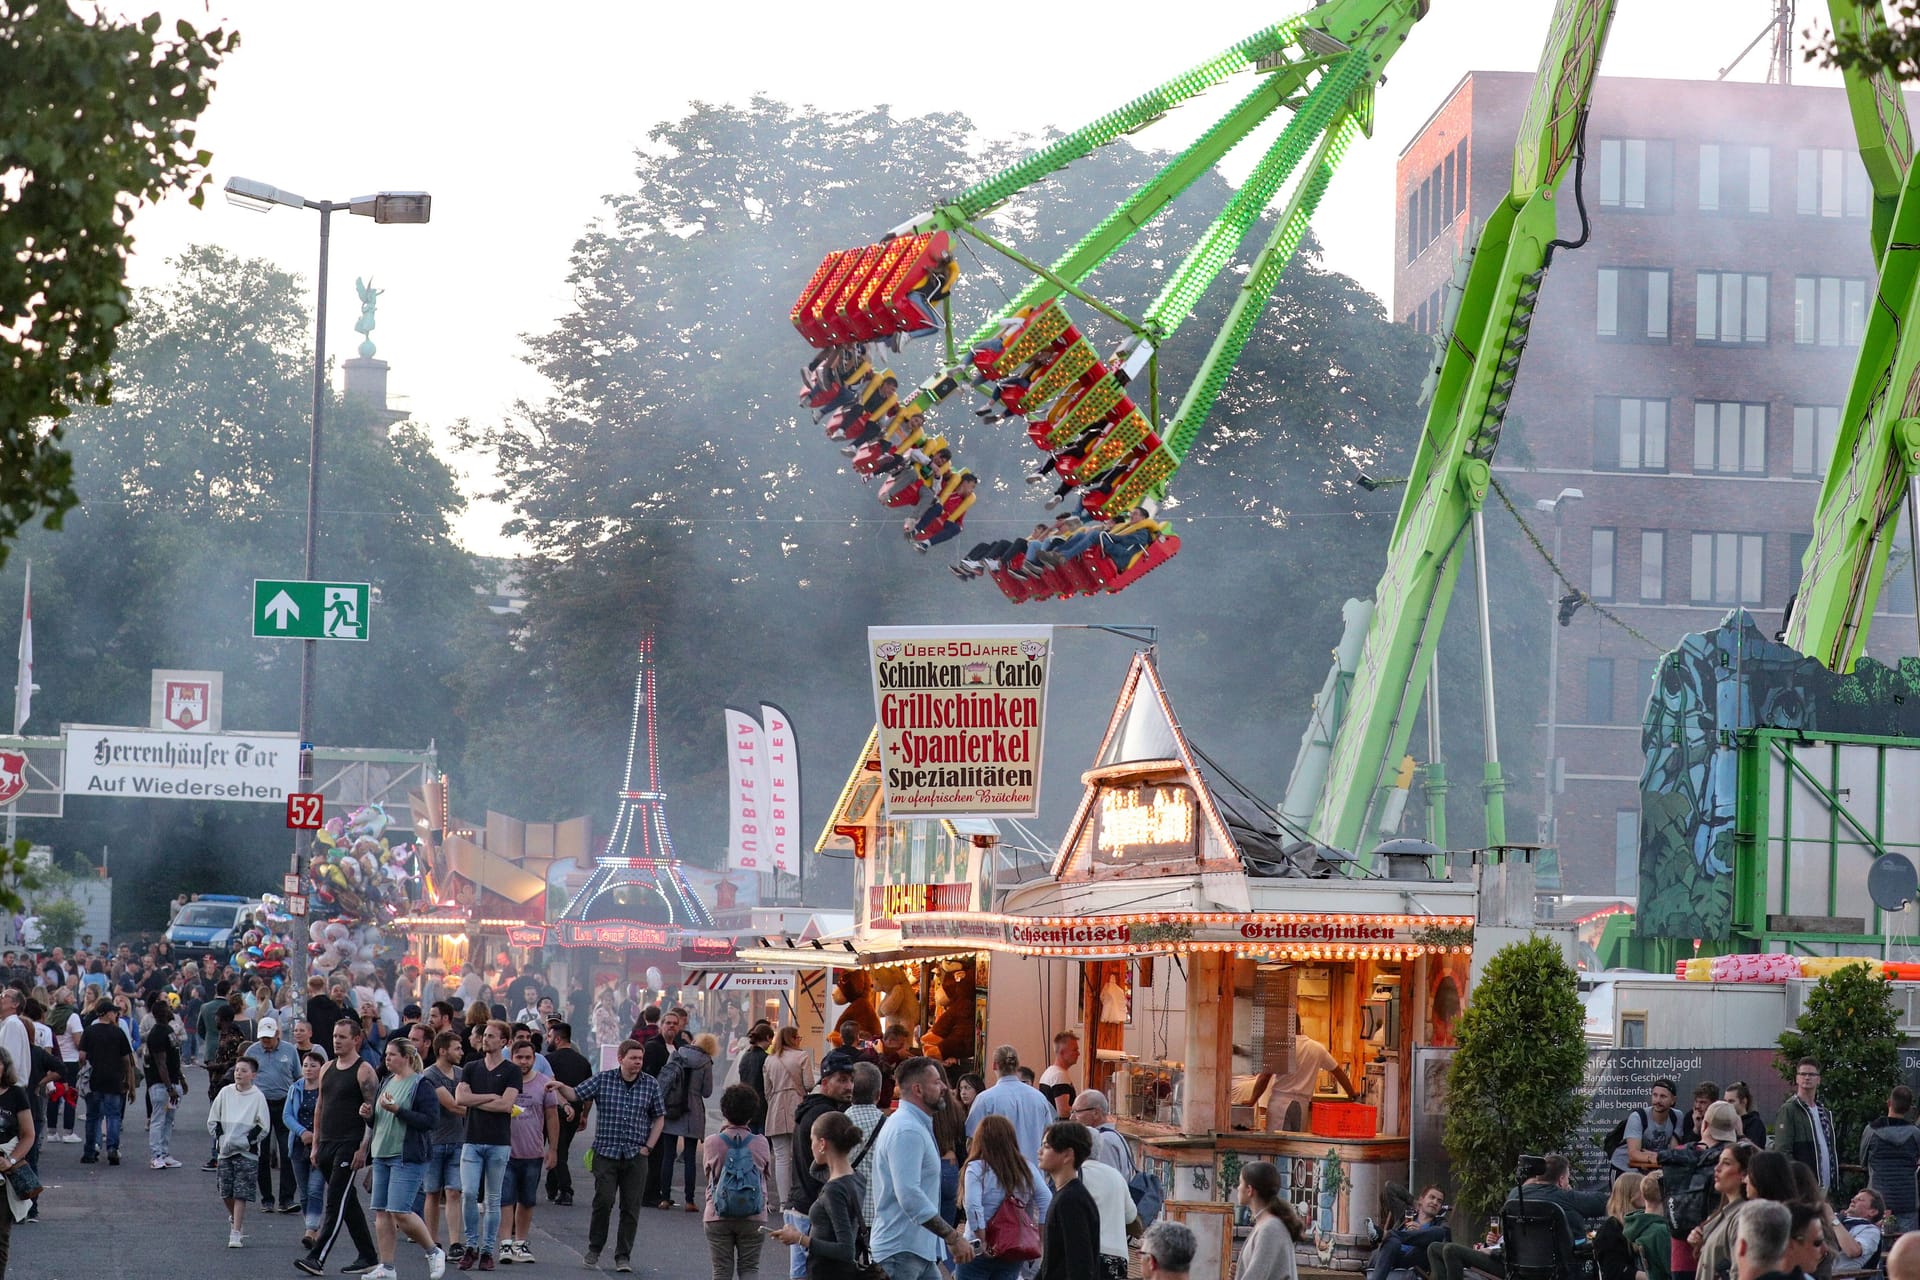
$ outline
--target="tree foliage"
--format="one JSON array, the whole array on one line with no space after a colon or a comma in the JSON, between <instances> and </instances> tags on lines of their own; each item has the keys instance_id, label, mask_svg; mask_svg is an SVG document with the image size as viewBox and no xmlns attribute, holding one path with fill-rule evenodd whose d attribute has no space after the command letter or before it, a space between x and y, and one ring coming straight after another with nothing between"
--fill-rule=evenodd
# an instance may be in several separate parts
<instances>
[{"instance_id":1,"label":"tree foliage","mask_svg":"<svg viewBox=\"0 0 1920 1280\"><path fill-rule=\"evenodd\" d=\"M1888 24L1873 24L1858 30L1842 32L1827 31L1819 34L1804 55L1806 60L1828 68L1851 70L1869 76L1885 71L1896 81L1909 82L1920 78L1920 0L1896 0L1887 6L1890 17Z\"/></svg>"},{"instance_id":2,"label":"tree foliage","mask_svg":"<svg viewBox=\"0 0 1920 1280\"><path fill-rule=\"evenodd\" d=\"M77 501L70 456L61 448L61 424L75 403L107 403L116 332L128 313L124 271L132 243L130 223L139 205L179 189L201 203L210 154L195 149L192 123L207 106L216 67L238 38L218 29L203 34L181 19L172 38L161 37L159 14L123 24L98 11L86 17L61 0L0 0L0 263L0 493L0 562L18 530L43 512L52 525Z\"/></svg>"},{"instance_id":3,"label":"tree foliage","mask_svg":"<svg viewBox=\"0 0 1920 1280\"><path fill-rule=\"evenodd\" d=\"M1014 608L987 582L957 585L941 566L975 540L1023 534L1047 513L1019 477L1039 460L1017 423L981 426L964 396L930 413L984 483L962 538L928 560L904 547L899 524L797 406L798 373L810 353L788 324L787 309L825 251L866 242L1031 148L1034 138L986 141L958 114L899 117L884 109L825 114L761 98L742 106L706 105L656 129L636 161L635 181L577 244L568 281L576 305L552 330L529 338L529 359L555 390L498 422L467 424L464 442L495 457L511 526L533 545L515 648L497 667L475 670L467 701L497 711L476 733L461 789L526 818L609 813L625 744L634 639L646 627L660 635L663 746L682 852L704 860L724 839L719 706L777 700L794 716L807 751L807 823L817 822L872 720L861 646L868 623L1032 621L1159 624L1163 670L1204 746L1269 796L1285 783L1287 760L1274 750L1276 722L1289 742L1323 676L1345 596L1370 594L1399 493L1366 494L1350 483L1356 462L1385 475L1399 469L1424 416L1417 402L1425 341L1387 320L1376 298L1318 264L1312 245L1294 262L1174 487L1170 514L1186 537L1179 560L1116 597ZM1088 157L994 215L993 231L1047 261L1157 170L1166 156L1120 144ZM1211 173L1093 277L1097 293L1137 315L1231 192ZM1069 762L1090 755L1118 674L1070 660L1057 670L1049 750ZM953 328L964 336L1025 283L1018 269L963 239ZM1226 314L1239 278L1230 269L1162 351L1160 389L1169 400L1195 368ZM1478 695L1467 679L1449 687L1449 731L1477 746ZM892 363L911 384L940 360L930 341L912 344ZM1106 346L1118 332L1084 306L1068 305L1092 341ZM1476 796L1461 788L1457 833L1478 831ZM1478 757L1458 763L1455 776L1479 776Z\"/></svg>"},{"instance_id":4,"label":"tree foliage","mask_svg":"<svg viewBox=\"0 0 1920 1280\"><path fill-rule=\"evenodd\" d=\"M1798 1061L1808 1056L1822 1067L1818 1100L1832 1112L1841 1151L1855 1151L1862 1127L1873 1118L1884 1113L1888 1093L1899 1080L1899 1032L1888 979L1868 965L1848 965L1820 979L1808 994L1806 1005L1795 1026L1780 1033L1775 1068L1792 1088Z\"/></svg>"},{"instance_id":5,"label":"tree foliage","mask_svg":"<svg viewBox=\"0 0 1920 1280\"><path fill-rule=\"evenodd\" d=\"M1589 1105L1581 1088L1587 1061L1576 975L1552 940L1538 936L1502 948L1490 960L1456 1026L1458 1047L1448 1075L1448 1104L1442 1141L1452 1165L1456 1204L1467 1221L1482 1220L1506 1200L1520 1155L1568 1151Z\"/></svg>"},{"instance_id":6,"label":"tree foliage","mask_svg":"<svg viewBox=\"0 0 1920 1280\"><path fill-rule=\"evenodd\" d=\"M265 262L198 245L174 259L168 284L140 294L122 335L113 405L76 414L71 438L80 505L59 533L27 529L19 550L33 565L37 693L28 732L51 732L59 723L146 724L152 667L223 670L226 726L233 729L291 731L298 722L299 645L251 637L251 580L300 576L305 528L312 324L297 278ZM317 669L315 740L321 746L439 748L443 763L457 766L464 733L458 688L464 663L506 640L476 594L477 566L450 536L463 499L422 424L383 425L348 400L328 409L318 566L321 576L372 583L377 592L369 643L323 645ZM282 814L266 805L69 797L63 821L21 824L36 840L95 856L110 847L121 920L151 923L176 892L273 890L290 847ZM23 564L0 577L0 599L18 601Z\"/></svg>"}]
</instances>

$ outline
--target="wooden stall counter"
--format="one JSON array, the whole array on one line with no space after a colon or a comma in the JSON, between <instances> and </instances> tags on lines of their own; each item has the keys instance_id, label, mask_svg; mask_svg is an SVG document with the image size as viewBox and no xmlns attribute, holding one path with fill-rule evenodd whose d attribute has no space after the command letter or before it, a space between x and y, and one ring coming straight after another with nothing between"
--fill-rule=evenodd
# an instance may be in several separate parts
<instances>
[{"instance_id":1,"label":"wooden stall counter","mask_svg":"<svg viewBox=\"0 0 1920 1280\"><path fill-rule=\"evenodd\" d=\"M1363 1272L1369 1252L1364 1223L1368 1216L1380 1217L1381 1190L1388 1181L1406 1181L1410 1149L1407 1137L1333 1138L1304 1133L1225 1132L1195 1136L1140 1131L1148 1126L1122 1124L1121 1130L1137 1143L1143 1162L1159 1174L1166 1189L1168 1211L1202 1234L1202 1255L1219 1261L1218 1273L1196 1266L1195 1274L1231 1274L1225 1265L1234 1241L1234 1196L1242 1165L1261 1160L1272 1162L1280 1171L1283 1193L1310 1223L1311 1239L1300 1241L1300 1265Z\"/></svg>"}]
</instances>

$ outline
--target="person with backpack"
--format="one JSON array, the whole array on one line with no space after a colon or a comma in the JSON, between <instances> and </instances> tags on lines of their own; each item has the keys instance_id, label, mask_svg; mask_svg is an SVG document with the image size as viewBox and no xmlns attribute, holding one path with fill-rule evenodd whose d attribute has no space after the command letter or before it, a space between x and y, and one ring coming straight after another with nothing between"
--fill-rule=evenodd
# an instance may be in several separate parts
<instances>
[{"instance_id":1,"label":"person with backpack","mask_svg":"<svg viewBox=\"0 0 1920 1280\"><path fill-rule=\"evenodd\" d=\"M1143 1230L1156 1220L1164 1204L1164 1189L1157 1176L1136 1166L1126 1140L1113 1125L1109 1101L1102 1091L1090 1089L1081 1092L1073 1101L1069 1118L1092 1129L1094 1143L1092 1160L1113 1168L1125 1178Z\"/></svg>"},{"instance_id":2,"label":"person with backpack","mask_svg":"<svg viewBox=\"0 0 1920 1280\"><path fill-rule=\"evenodd\" d=\"M1738 1113L1733 1104L1723 1101L1710 1104L1702 1119L1702 1142L1671 1148L1656 1154L1670 1232L1669 1265L1673 1280L1693 1280L1696 1259L1688 1236L1718 1209L1722 1197L1714 1182L1722 1151L1740 1142L1741 1136Z\"/></svg>"},{"instance_id":3,"label":"person with backpack","mask_svg":"<svg viewBox=\"0 0 1920 1280\"><path fill-rule=\"evenodd\" d=\"M713 1092L714 1077L713 1066L718 1049L717 1037L704 1032L691 1043L677 1047L662 1067L658 1079L665 1117L660 1144L653 1157L660 1195L654 1207L672 1210L671 1190L676 1156L684 1169L685 1208L689 1212L701 1211L695 1194L697 1153L706 1136L706 1100Z\"/></svg>"},{"instance_id":4,"label":"person with backpack","mask_svg":"<svg viewBox=\"0 0 1920 1280\"><path fill-rule=\"evenodd\" d=\"M1016 1280L1024 1263L1037 1256L1040 1231L1052 1199L1051 1190L1037 1166L1022 1155L1011 1122L1004 1116L990 1115L975 1129L963 1175L967 1233L976 1250L973 1260L960 1267L957 1280ZM1014 1241L1030 1230L1035 1247L1031 1254Z\"/></svg>"},{"instance_id":5,"label":"person with backpack","mask_svg":"<svg viewBox=\"0 0 1920 1280\"><path fill-rule=\"evenodd\" d=\"M1643 1170L1653 1165L1652 1157L1678 1144L1682 1119L1673 1111L1678 1089L1672 1080L1663 1078L1654 1081L1649 1091L1649 1107L1632 1109L1607 1135L1604 1143L1616 1176L1635 1168Z\"/></svg>"},{"instance_id":6,"label":"person with backpack","mask_svg":"<svg viewBox=\"0 0 1920 1280\"><path fill-rule=\"evenodd\" d=\"M704 1139L702 1153L707 1192L702 1222L709 1246L714 1280L751 1280L758 1275L773 1170L772 1151L768 1139L751 1131L751 1124L759 1106L759 1095L750 1085L734 1084L724 1090L719 1103L724 1124L718 1132Z\"/></svg>"}]
</instances>

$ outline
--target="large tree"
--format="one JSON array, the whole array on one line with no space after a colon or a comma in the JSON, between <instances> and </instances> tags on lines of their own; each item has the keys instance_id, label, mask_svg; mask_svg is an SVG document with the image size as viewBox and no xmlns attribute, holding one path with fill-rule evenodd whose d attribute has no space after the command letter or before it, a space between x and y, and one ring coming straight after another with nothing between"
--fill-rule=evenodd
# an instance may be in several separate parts
<instances>
[{"instance_id":1,"label":"large tree","mask_svg":"<svg viewBox=\"0 0 1920 1280\"><path fill-rule=\"evenodd\" d=\"M902 544L899 514L883 509L796 403L798 371L811 353L786 320L793 298L826 250L864 242L1034 145L1032 138L985 143L961 116L814 112L759 98L744 106L703 105L654 131L629 189L578 242L568 283L577 303L552 331L531 337L529 359L553 385L553 396L467 430L467 441L494 453L513 530L532 544L516 660L476 674L469 699L502 712L475 732L463 786L525 817L608 811L624 755L633 642L644 627L660 633L669 781L683 849L703 858L722 842L719 706L778 700L794 715L807 749L807 823L818 823L871 719L860 640L868 623L1031 621L1155 623L1161 630L1163 668L1196 735L1251 784L1275 796L1338 629L1341 598L1370 594L1398 494L1365 494L1350 483L1356 461L1390 473L1419 428L1424 340L1388 322L1377 300L1319 263L1311 244L1294 264L1173 490L1185 547L1177 561L1119 596L1014 609L986 582L958 586L942 566L976 537L1024 533L1044 512L1019 475L1040 460L1017 424L979 426L964 395L930 415L985 482L961 543L926 560ZM1105 209L1146 181L1166 157L1122 144L1089 157L995 215L995 229L1041 261L1057 255ZM1212 173L1093 279L1094 290L1137 315L1230 193ZM1051 754L1073 767L1090 754L1126 653L1111 641L1068 639L1053 706ZM954 324L961 335L1004 307L1021 271L963 239ZM1224 317L1237 277L1230 271L1161 353L1163 396L1183 386ZM905 382L918 382L940 358L926 341L893 359ZM1100 343L1118 334L1080 303L1068 306ZM1075 788L1049 787L1052 822L1064 822ZM1452 726L1474 735L1478 708L1465 696Z\"/></svg>"},{"instance_id":2,"label":"large tree","mask_svg":"<svg viewBox=\"0 0 1920 1280\"><path fill-rule=\"evenodd\" d=\"M217 28L204 34L182 19L171 37L162 36L160 14L122 23L99 10L85 15L61 0L0 0L0 187L0 401L0 563L14 534L38 514L55 523L77 500L70 459L61 446L61 422L77 403L107 403L116 331L127 316L126 261L132 246L130 223L139 206L172 191L186 191L197 206L202 200L210 154L195 149L193 123L208 103L214 71L238 38Z\"/></svg>"},{"instance_id":3,"label":"large tree","mask_svg":"<svg viewBox=\"0 0 1920 1280\"><path fill-rule=\"evenodd\" d=\"M80 505L57 534L29 529L19 550L33 564L37 693L28 732L52 733L60 723L145 724L154 666L223 670L226 725L241 730L292 730L297 724L300 645L251 637L251 579L299 576L302 560L311 386L311 322L295 277L262 262L201 245L174 259L169 283L140 296L123 334L113 405L77 414L71 435ZM455 678L467 656L484 654L490 631L472 559L452 542L449 523L464 501L421 425L405 423L388 430L354 402L339 402L329 411L319 565L322 576L372 583L378 592L367 644L324 644L318 669L315 739L322 746L438 748L456 765L463 735ZM69 798L64 821L24 824L28 834L96 855L104 844L139 901L162 902L179 890L256 890L275 886L289 846L282 813L258 805ZM0 598L17 599L23 564L15 563L0 582Z\"/></svg>"}]
</instances>

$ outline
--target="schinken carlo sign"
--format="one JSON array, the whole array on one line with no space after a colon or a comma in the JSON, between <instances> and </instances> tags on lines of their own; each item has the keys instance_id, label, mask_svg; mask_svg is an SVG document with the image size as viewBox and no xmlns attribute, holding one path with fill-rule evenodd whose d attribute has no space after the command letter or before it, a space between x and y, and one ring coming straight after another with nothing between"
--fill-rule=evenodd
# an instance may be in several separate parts
<instances>
[{"instance_id":1,"label":"schinken carlo sign","mask_svg":"<svg viewBox=\"0 0 1920 1280\"><path fill-rule=\"evenodd\" d=\"M66 754L64 791L67 795L280 803L298 789L298 746L295 735L149 731L135 729L69 725L65 727Z\"/></svg>"},{"instance_id":2,"label":"schinken carlo sign","mask_svg":"<svg viewBox=\"0 0 1920 1280\"><path fill-rule=\"evenodd\" d=\"M890 819L966 816L1038 816L1046 691L1051 653L1050 626L869 627L869 649L875 699L883 795Z\"/></svg>"}]
</instances>

